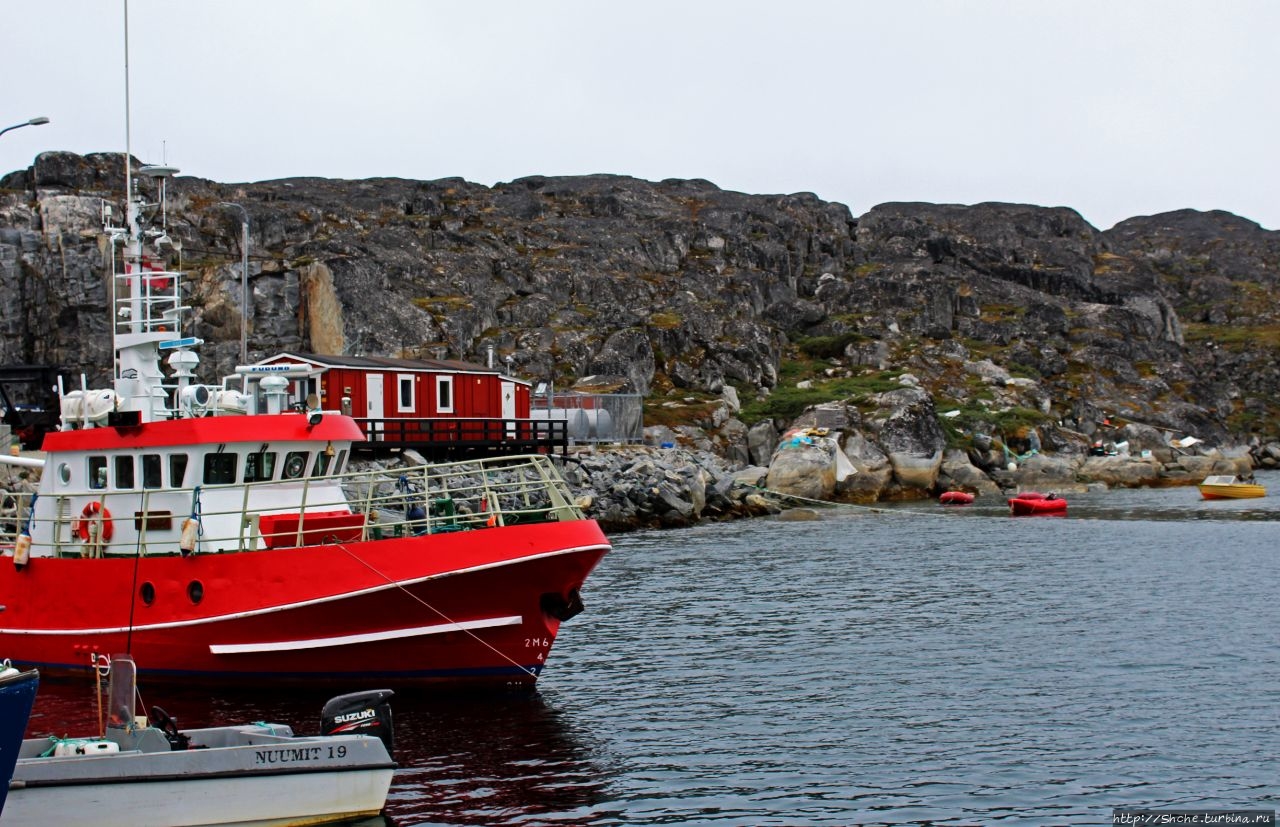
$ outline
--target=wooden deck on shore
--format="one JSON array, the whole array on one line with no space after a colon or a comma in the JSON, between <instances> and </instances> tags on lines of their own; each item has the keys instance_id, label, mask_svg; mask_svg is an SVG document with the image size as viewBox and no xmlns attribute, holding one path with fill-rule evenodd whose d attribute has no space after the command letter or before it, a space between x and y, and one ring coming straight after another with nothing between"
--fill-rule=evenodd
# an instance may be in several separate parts
<instances>
[{"instance_id":1,"label":"wooden deck on shore","mask_svg":"<svg viewBox=\"0 0 1280 827\"><path fill-rule=\"evenodd\" d=\"M564 456L568 448L567 421L559 419L439 418L395 418L389 419L355 418L366 437L365 441L355 443L353 450L378 454L411 448L429 460L442 461L508 454L551 453L558 451Z\"/></svg>"}]
</instances>

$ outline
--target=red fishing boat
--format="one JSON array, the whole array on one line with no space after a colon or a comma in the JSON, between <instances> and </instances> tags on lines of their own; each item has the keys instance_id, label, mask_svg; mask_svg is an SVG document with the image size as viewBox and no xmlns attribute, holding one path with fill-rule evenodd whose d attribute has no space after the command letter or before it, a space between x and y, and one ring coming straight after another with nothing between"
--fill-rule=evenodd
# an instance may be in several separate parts
<instances>
[{"instance_id":1,"label":"red fishing boat","mask_svg":"<svg viewBox=\"0 0 1280 827\"><path fill-rule=\"evenodd\" d=\"M1067 501L1053 493L1047 494L1031 491L1019 493L1007 501L1012 516L1061 515L1065 514L1067 507Z\"/></svg>"},{"instance_id":2,"label":"red fishing boat","mask_svg":"<svg viewBox=\"0 0 1280 827\"><path fill-rule=\"evenodd\" d=\"M15 662L51 672L90 669L93 654L131 652L148 677L251 683L339 683L344 687L454 683L535 684L563 622L580 610L583 582L611 546L595 521L584 517L549 457L536 455L361 472L349 468L352 444L365 438L353 419L301 395L314 367L303 365L242 366L216 386L196 379L198 338L181 336L182 274L163 266L164 230L144 230L142 216L165 213L131 194L124 227L107 227L113 251L111 305L116 361L110 389L59 386L61 424L43 442L44 457L3 456L0 461L43 468L37 493L9 492L0 529L0 651ZM169 169L142 168L154 174L161 205Z\"/></svg>"}]
</instances>

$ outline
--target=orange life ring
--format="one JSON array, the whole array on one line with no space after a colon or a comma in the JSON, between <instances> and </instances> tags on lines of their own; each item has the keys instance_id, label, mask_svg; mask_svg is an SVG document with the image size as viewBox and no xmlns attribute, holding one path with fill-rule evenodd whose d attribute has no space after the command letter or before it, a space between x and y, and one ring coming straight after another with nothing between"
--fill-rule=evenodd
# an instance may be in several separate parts
<instances>
[{"instance_id":1,"label":"orange life ring","mask_svg":"<svg viewBox=\"0 0 1280 827\"><path fill-rule=\"evenodd\" d=\"M113 525L110 512L97 501L92 501L86 505L81 514L81 518L77 521L73 528L74 533L78 535L82 541L88 543L91 539L91 523L96 520L100 525L97 535L98 541L105 542L111 540L113 533Z\"/></svg>"}]
</instances>

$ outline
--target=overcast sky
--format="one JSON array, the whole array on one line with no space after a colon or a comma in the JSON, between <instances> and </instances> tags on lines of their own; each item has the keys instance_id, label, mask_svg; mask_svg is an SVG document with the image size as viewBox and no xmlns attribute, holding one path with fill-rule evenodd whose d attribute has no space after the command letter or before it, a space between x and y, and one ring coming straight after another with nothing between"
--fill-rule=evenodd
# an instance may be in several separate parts
<instances>
[{"instance_id":1,"label":"overcast sky","mask_svg":"<svg viewBox=\"0 0 1280 827\"><path fill-rule=\"evenodd\" d=\"M808 191L849 206L855 215L888 200L957 203L1003 201L1073 207L1100 230L1128 217L1185 208L1225 210L1280 229L1280 3L1273 0L977 0L549 0L130 0L131 150L145 162L168 162L190 175L228 183L301 176L431 179L456 176L487 185L531 175L615 173L647 179L704 178L725 189L761 194ZM0 128L43 114L52 121L0 136L0 173L27 167L42 150L121 151L125 148L124 0L3 0L0 28Z\"/></svg>"}]
</instances>

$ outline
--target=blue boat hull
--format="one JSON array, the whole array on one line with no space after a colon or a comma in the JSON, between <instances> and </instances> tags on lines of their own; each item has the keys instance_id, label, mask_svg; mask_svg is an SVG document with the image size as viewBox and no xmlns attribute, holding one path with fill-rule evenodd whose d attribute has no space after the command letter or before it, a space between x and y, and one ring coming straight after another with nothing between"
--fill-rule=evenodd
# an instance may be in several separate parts
<instances>
[{"instance_id":1,"label":"blue boat hull","mask_svg":"<svg viewBox=\"0 0 1280 827\"><path fill-rule=\"evenodd\" d=\"M28 723L39 681L39 673L35 671L19 672L15 670L5 670L0 666L0 683L0 782L0 812L2 812L15 766Z\"/></svg>"}]
</instances>

